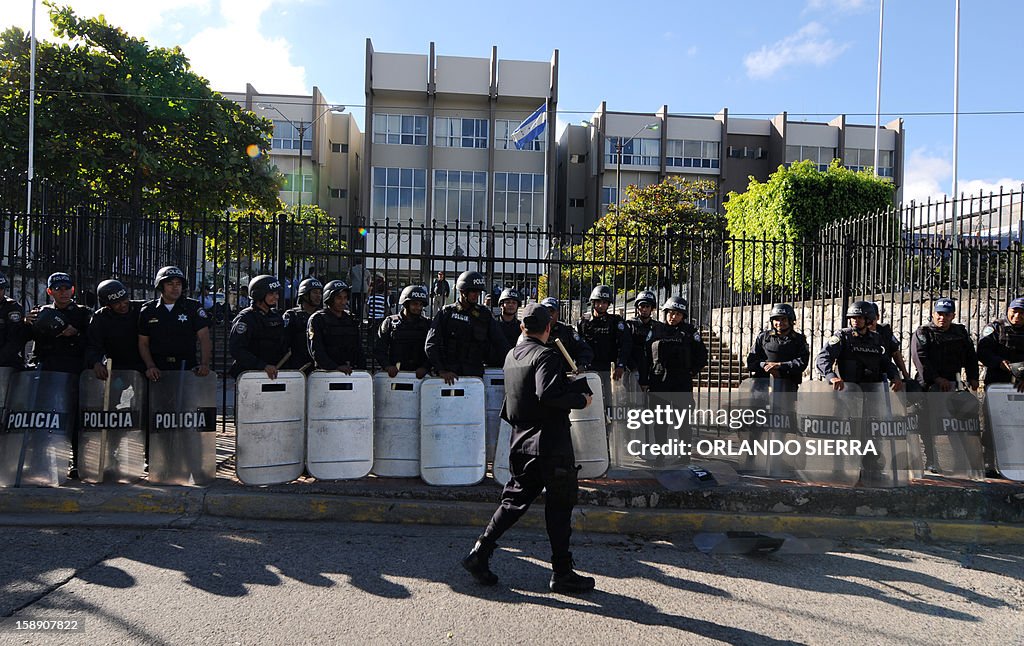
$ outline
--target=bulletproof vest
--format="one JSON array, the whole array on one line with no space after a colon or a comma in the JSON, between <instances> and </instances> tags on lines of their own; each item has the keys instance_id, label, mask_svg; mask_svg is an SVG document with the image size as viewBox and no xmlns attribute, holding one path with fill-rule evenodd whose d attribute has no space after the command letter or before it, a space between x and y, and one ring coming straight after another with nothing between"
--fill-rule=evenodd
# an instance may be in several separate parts
<instances>
[{"instance_id":1,"label":"bulletproof vest","mask_svg":"<svg viewBox=\"0 0 1024 646\"><path fill-rule=\"evenodd\" d=\"M317 312L322 318L323 326L316 331L324 335L323 342L329 356L336 362L340 364L348 363L354 365L359 355L360 336L359 331L359 322L354 316L347 314L340 317L328 311Z\"/></svg>"},{"instance_id":2,"label":"bulletproof vest","mask_svg":"<svg viewBox=\"0 0 1024 646\"><path fill-rule=\"evenodd\" d=\"M248 308L239 314L238 319L245 322L250 328L247 349L257 357L271 365L277 364L285 353L284 342L286 330L283 318L279 312L272 310L264 314L253 308Z\"/></svg>"},{"instance_id":3,"label":"bulletproof vest","mask_svg":"<svg viewBox=\"0 0 1024 646\"><path fill-rule=\"evenodd\" d=\"M877 383L882 381L891 357L880 336L875 332L866 332L863 336L855 334L853 328L844 328L838 334L844 342L837 361L838 374L843 380L853 383Z\"/></svg>"},{"instance_id":4,"label":"bulletproof vest","mask_svg":"<svg viewBox=\"0 0 1024 646\"><path fill-rule=\"evenodd\" d=\"M617 362L619 345L618 341L619 325L624 323L620 316L613 314L606 314L601 317L591 317L580 322L580 333L583 338L591 347L594 353L594 366L600 370L606 370L610 364Z\"/></svg>"},{"instance_id":5,"label":"bulletproof vest","mask_svg":"<svg viewBox=\"0 0 1024 646\"><path fill-rule=\"evenodd\" d=\"M516 345L521 333L521 329L520 328L521 322L518 318L514 318L510 321L506 321L500 318L499 317L498 323L510 347Z\"/></svg>"},{"instance_id":6,"label":"bulletproof vest","mask_svg":"<svg viewBox=\"0 0 1024 646\"><path fill-rule=\"evenodd\" d=\"M806 346L806 340L804 335L795 332L788 335L783 335L767 332L762 339L762 347L769 362L786 362L794 360L800 357Z\"/></svg>"},{"instance_id":7,"label":"bulletproof vest","mask_svg":"<svg viewBox=\"0 0 1024 646\"><path fill-rule=\"evenodd\" d=\"M632 337L631 355L628 367L632 370L636 370L641 364L641 360L646 354L646 359L650 361L650 344L653 340L654 328L655 319L652 317L645 322L639 318L632 318L627 321Z\"/></svg>"},{"instance_id":8,"label":"bulletproof vest","mask_svg":"<svg viewBox=\"0 0 1024 646\"><path fill-rule=\"evenodd\" d=\"M1004 359L1012 363L1024 361L1024 327L1020 328L1016 328L1004 317L997 320L997 338L999 345L1009 351L1005 354L1001 353Z\"/></svg>"},{"instance_id":9,"label":"bulletproof vest","mask_svg":"<svg viewBox=\"0 0 1024 646\"><path fill-rule=\"evenodd\" d=\"M937 375L954 381L960 370L966 365L968 350L972 343L970 336L965 327L959 324L952 324L948 330L944 332L933 324L927 324L921 328L919 334L923 334L926 338L929 359L934 367Z\"/></svg>"},{"instance_id":10,"label":"bulletproof vest","mask_svg":"<svg viewBox=\"0 0 1024 646\"><path fill-rule=\"evenodd\" d=\"M391 330L391 342L389 350L389 358L392 365L401 364L402 371L416 370L425 364L426 358L424 346L426 337L431 325L431 321L423 316L405 318L400 314L389 316L389 323Z\"/></svg>"},{"instance_id":11,"label":"bulletproof vest","mask_svg":"<svg viewBox=\"0 0 1024 646\"><path fill-rule=\"evenodd\" d=\"M65 310L59 310L60 316L79 331L79 335L41 338L36 338L33 353L33 357L36 364L41 366L43 370L63 372L78 372L84 369L86 341L85 335L91 316L91 310L72 302ZM50 304L43 308L57 309L54 305Z\"/></svg>"},{"instance_id":12,"label":"bulletproof vest","mask_svg":"<svg viewBox=\"0 0 1024 646\"><path fill-rule=\"evenodd\" d=\"M307 312L300 307L296 307L288 310L285 314L289 320L286 329L286 335L289 339L289 348L292 353L289 364L300 368L312 360L309 354L307 340L307 326L311 313Z\"/></svg>"},{"instance_id":13,"label":"bulletproof vest","mask_svg":"<svg viewBox=\"0 0 1024 646\"><path fill-rule=\"evenodd\" d=\"M666 390L692 390L692 344L696 342L693 337L696 329L688 323L683 323L677 326L664 326L651 343L651 374L656 386L661 385Z\"/></svg>"},{"instance_id":14,"label":"bulletproof vest","mask_svg":"<svg viewBox=\"0 0 1024 646\"><path fill-rule=\"evenodd\" d=\"M141 306L138 302L132 301L129 307L129 311L123 315L118 314L108 307L101 308L93 317L90 326L94 333L98 333L101 340L103 352L107 358L111 359L115 369L140 370L144 367L138 348L138 323Z\"/></svg>"},{"instance_id":15,"label":"bulletproof vest","mask_svg":"<svg viewBox=\"0 0 1024 646\"><path fill-rule=\"evenodd\" d=\"M486 359L491 353L489 336L491 315L487 308L477 305L465 311L461 310L457 303L443 308L441 315L446 318L446 337L443 344L445 364L453 367L458 374L470 376L482 376Z\"/></svg>"}]
</instances>

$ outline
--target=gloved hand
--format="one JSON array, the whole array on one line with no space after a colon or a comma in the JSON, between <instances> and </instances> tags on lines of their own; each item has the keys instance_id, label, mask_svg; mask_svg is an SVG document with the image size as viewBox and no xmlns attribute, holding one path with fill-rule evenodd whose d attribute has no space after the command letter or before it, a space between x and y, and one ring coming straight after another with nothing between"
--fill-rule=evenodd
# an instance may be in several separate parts
<instances>
[{"instance_id":1,"label":"gloved hand","mask_svg":"<svg viewBox=\"0 0 1024 646\"><path fill-rule=\"evenodd\" d=\"M1018 362L1009 364L1010 372L1014 379L1021 380L1024 376L1024 362Z\"/></svg>"}]
</instances>

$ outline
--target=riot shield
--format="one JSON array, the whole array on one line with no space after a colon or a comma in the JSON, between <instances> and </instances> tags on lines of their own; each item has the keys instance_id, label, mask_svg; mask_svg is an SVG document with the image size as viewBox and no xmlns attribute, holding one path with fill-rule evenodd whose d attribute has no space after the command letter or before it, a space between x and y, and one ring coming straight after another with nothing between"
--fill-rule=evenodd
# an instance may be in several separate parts
<instances>
[{"instance_id":1,"label":"riot shield","mask_svg":"<svg viewBox=\"0 0 1024 646\"><path fill-rule=\"evenodd\" d=\"M0 486L59 486L67 482L71 455L71 434L74 428L77 399L77 374L42 371L27 371L13 374L7 400L9 411L0 440Z\"/></svg>"},{"instance_id":2,"label":"riot shield","mask_svg":"<svg viewBox=\"0 0 1024 646\"><path fill-rule=\"evenodd\" d=\"M8 394L11 382L16 372L14 368L6 367L0 367L0 421L6 420L6 414L9 409L8 404Z\"/></svg>"},{"instance_id":3,"label":"riot shield","mask_svg":"<svg viewBox=\"0 0 1024 646\"><path fill-rule=\"evenodd\" d=\"M373 379L368 372L357 371L349 375L334 371L314 371L307 380L307 449L306 460L308 472L316 478L327 480L358 479L369 474L373 464L374 455L373 436L374 422Z\"/></svg>"},{"instance_id":4,"label":"riot shield","mask_svg":"<svg viewBox=\"0 0 1024 646\"><path fill-rule=\"evenodd\" d=\"M421 386L420 477L429 485L471 485L480 482L486 474L485 417L485 398L483 380L473 377L461 377L452 385L446 385L441 378L426 379Z\"/></svg>"},{"instance_id":5,"label":"riot shield","mask_svg":"<svg viewBox=\"0 0 1024 646\"><path fill-rule=\"evenodd\" d=\"M372 471L375 475L385 477L419 477L419 465L420 390L422 381L411 372L400 372L392 379L384 371L374 374L374 460Z\"/></svg>"},{"instance_id":6,"label":"riot shield","mask_svg":"<svg viewBox=\"0 0 1024 646\"><path fill-rule=\"evenodd\" d=\"M986 387L985 403L988 426L991 430L997 468L1007 479L1024 482L1024 405L1024 393L1019 393L1012 384L994 384Z\"/></svg>"},{"instance_id":7,"label":"riot shield","mask_svg":"<svg viewBox=\"0 0 1024 646\"><path fill-rule=\"evenodd\" d=\"M147 381L140 372L128 370L113 370L106 380L98 380L92 370L84 370L79 378L79 423L78 468L80 479L89 482L132 482L145 476L145 456L146 428L145 406L147 399Z\"/></svg>"},{"instance_id":8,"label":"riot shield","mask_svg":"<svg viewBox=\"0 0 1024 646\"><path fill-rule=\"evenodd\" d=\"M190 370L164 371L160 380L149 385L150 460L149 481L154 484L173 485L203 485L211 483L216 479L216 397L218 389L218 376L212 372L202 378Z\"/></svg>"},{"instance_id":9,"label":"riot shield","mask_svg":"<svg viewBox=\"0 0 1024 646\"><path fill-rule=\"evenodd\" d=\"M859 422L863 405L863 394L856 384L846 383L843 391L834 391L831 385L818 381L802 383L798 392L796 403L797 419L796 438L788 439L779 451L782 455L796 478L805 482L851 486L857 483L861 468L861 452L864 447Z\"/></svg>"},{"instance_id":10,"label":"riot shield","mask_svg":"<svg viewBox=\"0 0 1024 646\"><path fill-rule=\"evenodd\" d=\"M593 393L592 402L588 407L581 409L572 409L569 414L571 435L576 463L581 467L577 477L584 479L600 478L608 471L609 465L608 439L605 421L605 409L600 376L592 371L578 376L576 380L585 379Z\"/></svg>"},{"instance_id":11,"label":"riot shield","mask_svg":"<svg viewBox=\"0 0 1024 646\"><path fill-rule=\"evenodd\" d=\"M503 402L505 390L503 370L498 368L487 368L484 372L483 379L485 390L486 429L486 453L487 461L491 463L494 459L500 423L500 413Z\"/></svg>"},{"instance_id":12,"label":"riot shield","mask_svg":"<svg viewBox=\"0 0 1024 646\"><path fill-rule=\"evenodd\" d=\"M923 446L927 473L955 478L980 480L984 478L983 458L981 440L980 403L976 395L967 390L948 393L939 392L916 394L915 399L922 402L921 413L924 423L919 436Z\"/></svg>"},{"instance_id":13,"label":"riot shield","mask_svg":"<svg viewBox=\"0 0 1024 646\"><path fill-rule=\"evenodd\" d=\"M246 485L267 485L287 483L301 476L304 468L305 436L305 376L298 370L280 370L277 379L271 380L263 370L242 372L236 381L236 476Z\"/></svg>"},{"instance_id":14,"label":"riot shield","mask_svg":"<svg viewBox=\"0 0 1024 646\"><path fill-rule=\"evenodd\" d=\"M510 449L512 430L511 424L504 420L500 420L499 430L495 455L492 465L492 474L496 482L503 486L507 484L511 477L510 468Z\"/></svg>"},{"instance_id":15,"label":"riot shield","mask_svg":"<svg viewBox=\"0 0 1024 646\"><path fill-rule=\"evenodd\" d=\"M738 472L758 477L790 478L794 476L793 469L783 452L770 450L774 446L783 446L789 439L798 439L796 427L796 390L791 381L770 377L747 379L741 383L731 404L732 408L740 411L743 425L737 432L737 440L741 443L746 442L750 451L741 455L736 467Z\"/></svg>"},{"instance_id":16,"label":"riot shield","mask_svg":"<svg viewBox=\"0 0 1024 646\"><path fill-rule=\"evenodd\" d=\"M865 454L862 459L861 482L864 486L883 487L901 487L909 485L911 478L911 451L909 441L909 423L905 398L902 393L893 393L887 380L880 383L861 384L863 395L862 424L862 438L877 451L877 455Z\"/></svg>"}]
</instances>

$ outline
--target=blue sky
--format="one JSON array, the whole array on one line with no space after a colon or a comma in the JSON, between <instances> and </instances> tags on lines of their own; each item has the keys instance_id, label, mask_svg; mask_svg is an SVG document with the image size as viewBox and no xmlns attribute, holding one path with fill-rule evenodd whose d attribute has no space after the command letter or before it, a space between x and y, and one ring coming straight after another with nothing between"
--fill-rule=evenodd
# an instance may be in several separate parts
<instances>
[{"instance_id":1,"label":"blue sky","mask_svg":"<svg viewBox=\"0 0 1024 646\"><path fill-rule=\"evenodd\" d=\"M331 102L346 104L361 118L365 39L370 36L377 51L425 53L433 40L439 54L487 57L495 44L502 59L549 60L554 49L560 49L560 122L575 122L588 115L605 99L612 110L655 111L664 103L676 113L714 113L727 105L731 114L772 115L788 110L792 119L827 120L842 112L856 123L874 123L879 0L679 1L643 7L625 2L564 2L539 4L540 10L521 15L524 3L290 0L69 0L81 15L105 14L110 21L161 46L181 45L196 69L219 90L243 91L247 80L262 92L308 93L315 83ZM951 189L954 0L888 0L885 9L882 110L883 122L903 115L907 132L905 199L941 195ZM1024 4L1013 0L961 0L960 137L960 190L987 190L1002 185L1017 189L1024 180L1024 114L973 115L969 112L1024 111L1024 89L1016 76L1024 50ZM29 26L31 0L3 0L0 25ZM40 34L47 38L49 29L40 3Z\"/></svg>"}]
</instances>

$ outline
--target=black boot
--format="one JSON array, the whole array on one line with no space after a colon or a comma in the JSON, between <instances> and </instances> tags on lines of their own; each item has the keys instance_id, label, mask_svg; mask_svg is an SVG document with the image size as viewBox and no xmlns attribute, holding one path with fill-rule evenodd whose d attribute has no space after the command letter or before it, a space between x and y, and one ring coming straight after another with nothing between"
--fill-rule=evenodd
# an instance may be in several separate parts
<instances>
[{"instance_id":1,"label":"black boot","mask_svg":"<svg viewBox=\"0 0 1024 646\"><path fill-rule=\"evenodd\" d=\"M565 556L552 557L553 573L548 588L553 592L572 594L579 594L591 591L595 588L595 578L582 576L575 572L571 552Z\"/></svg>"},{"instance_id":2,"label":"black boot","mask_svg":"<svg viewBox=\"0 0 1024 646\"><path fill-rule=\"evenodd\" d=\"M461 561L462 565L474 578L479 583L483 585L490 586L497 584L499 579L489 568L489 560L493 552L497 545L493 542L478 540L469 554Z\"/></svg>"}]
</instances>

